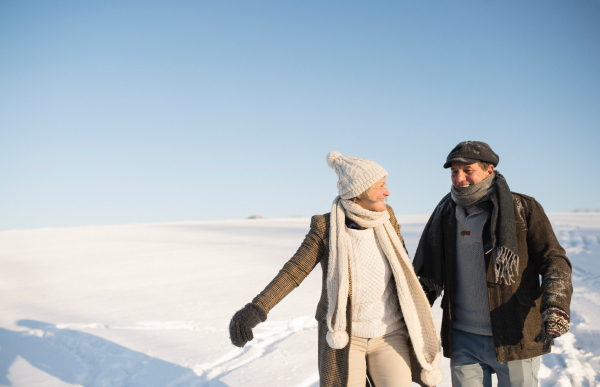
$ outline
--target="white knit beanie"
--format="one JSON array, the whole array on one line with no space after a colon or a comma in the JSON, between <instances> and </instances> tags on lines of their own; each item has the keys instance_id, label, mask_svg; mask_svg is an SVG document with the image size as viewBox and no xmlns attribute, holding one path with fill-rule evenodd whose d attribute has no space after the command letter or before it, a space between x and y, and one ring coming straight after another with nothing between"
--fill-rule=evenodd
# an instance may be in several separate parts
<instances>
[{"instance_id":1,"label":"white knit beanie","mask_svg":"<svg viewBox=\"0 0 600 387\"><path fill-rule=\"evenodd\" d=\"M327 163L337 174L339 178L337 185L340 197L344 199L349 199L357 196L364 192L374 184L387 175L387 171L383 169L380 165L373 161L361 158L346 156L342 156L340 152L333 151L328 153L326 157Z\"/></svg>"}]
</instances>

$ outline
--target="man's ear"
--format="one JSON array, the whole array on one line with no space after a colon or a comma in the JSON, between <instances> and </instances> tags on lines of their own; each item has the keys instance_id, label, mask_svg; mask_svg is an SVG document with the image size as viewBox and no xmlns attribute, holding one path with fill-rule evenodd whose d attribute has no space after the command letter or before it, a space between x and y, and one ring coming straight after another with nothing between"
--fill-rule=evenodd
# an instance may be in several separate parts
<instances>
[{"instance_id":1,"label":"man's ear","mask_svg":"<svg viewBox=\"0 0 600 387\"><path fill-rule=\"evenodd\" d=\"M492 174L494 170L494 166L493 164L489 164L487 171L488 175L491 175Z\"/></svg>"}]
</instances>

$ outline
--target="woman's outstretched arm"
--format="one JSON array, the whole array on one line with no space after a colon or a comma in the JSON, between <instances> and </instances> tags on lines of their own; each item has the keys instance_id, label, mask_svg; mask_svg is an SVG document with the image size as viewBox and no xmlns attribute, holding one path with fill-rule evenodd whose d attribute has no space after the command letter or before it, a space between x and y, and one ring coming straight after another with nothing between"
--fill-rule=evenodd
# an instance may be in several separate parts
<instances>
[{"instance_id":1,"label":"woman's outstretched arm","mask_svg":"<svg viewBox=\"0 0 600 387\"><path fill-rule=\"evenodd\" d=\"M325 216L320 215L312 216L310 230L299 248L292 258L286 263L276 276L265 288L262 292L253 299L252 303L257 304L267 313L278 303L303 281L320 261L327 250L324 239L327 229Z\"/></svg>"},{"instance_id":2,"label":"woman's outstretched arm","mask_svg":"<svg viewBox=\"0 0 600 387\"><path fill-rule=\"evenodd\" d=\"M248 304L234 315L230 323L230 337L233 344L242 348L247 342L253 339L252 328L266 320L268 312L288 294L302 282L320 261L328 250L324 241L327 228L326 216L312 216L310 230L298 250L260 294L255 297L252 302Z\"/></svg>"}]
</instances>

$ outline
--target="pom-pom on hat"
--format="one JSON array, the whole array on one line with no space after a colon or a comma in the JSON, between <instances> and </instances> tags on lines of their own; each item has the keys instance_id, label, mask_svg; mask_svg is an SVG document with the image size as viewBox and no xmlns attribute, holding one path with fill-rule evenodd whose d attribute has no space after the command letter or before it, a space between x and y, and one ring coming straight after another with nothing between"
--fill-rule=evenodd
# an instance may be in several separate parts
<instances>
[{"instance_id":1,"label":"pom-pom on hat","mask_svg":"<svg viewBox=\"0 0 600 387\"><path fill-rule=\"evenodd\" d=\"M349 199L357 196L364 192L374 184L387 175L387 171L375 162L367 159L346 156L342 156L340 152L332 151L327 154L326 158L328 166L334 169L339 178L337 186L340 197L344 199Z\"/></svg>"}]
</instances>

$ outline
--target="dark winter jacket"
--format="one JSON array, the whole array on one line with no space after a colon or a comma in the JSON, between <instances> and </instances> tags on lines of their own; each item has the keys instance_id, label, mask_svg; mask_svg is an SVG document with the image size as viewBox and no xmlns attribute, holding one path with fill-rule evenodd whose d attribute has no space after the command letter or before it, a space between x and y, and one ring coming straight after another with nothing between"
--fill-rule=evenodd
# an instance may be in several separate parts
<instances>
[{"instance_id":1,"label":"dark winter jacket","mask_svg":"<svg viewBox=\"0 0 600 387\"><path fill-rule=\"evenodd\" d=\"M533 340L540 331L541 323L541 311L550 306L556 306L570 313L570 301L572 293L571 274L572 268L564 250L560 245L553 231L550 223L542 207L534 198L513 192L512 197L517 236L519 264L515 282L509 285L496 283L494 273L492 253L485 254L485 263L491 323L497 358L501 362L529 358L542 355L542 343L537 343ZM443 280L444 294L442 299L443 317L441 333L444 356L451 357L452 351L452 327L456 288L456 205L448 194L439 204L435 211L441 211L443 228ZM432 217L425 228L419 245L424 244L429 236ZM417 274L423 281L432 272L423 266L417 270ZM490 227L486 224L483 235L483 246L490 240ZM435 297L435 292L427 292L431 302Z\"/></svg>"},{"instance_id":2,"label":"dark winter jacket","mask_svg":"<svg viewBox=\"0 0 600 387\"><path fill-rule=\"evenodd\" d=\"M348 363L349 345L341 349L334 349L329 346L326 341L327 326L326 319L328 307L327 282L329 247L330 213L323 215L314 215L311 220L310 230L303 242L295 254L283 267L279 273L259 295L254 298L252 302L262 307L267 314L271 309L304 280L317 264L321 263L322 271L322 290L321 297L316 310L316 318L318 322L318 363L321 387L346 387L348 382ZM352 282L350 278L347 314L347 330L349 337L351 332L352 294ZM391 207L387 206L387 210L390 215L390 221L401 240L400 229Z\"/></svg>"}]
</instances>

